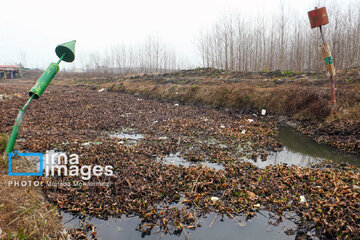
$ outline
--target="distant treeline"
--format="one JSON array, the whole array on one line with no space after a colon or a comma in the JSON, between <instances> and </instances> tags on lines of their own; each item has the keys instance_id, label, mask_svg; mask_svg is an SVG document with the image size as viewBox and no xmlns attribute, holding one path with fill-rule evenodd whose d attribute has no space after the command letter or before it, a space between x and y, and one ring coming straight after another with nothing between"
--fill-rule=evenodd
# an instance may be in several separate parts
<instances>
[{"instance_id":1,"label":"distant treeline","mask_svg":"<svg viewBox=\"0 0 360 240\"><path fill-rule=\"evenodd\" d=\"M203 67L208 67L239 71L284 70L288 69L301 71L308 70L321 70L322 66L320 49L321 39L319 29L311 29L307 13L299 13L283 5L272 16L262 15L249 18L240 13L225 16L210 28L202 33L198 45ZM346 5L343 1L333 1L326 5L329 18L329 24L323 27L326 42L330 42L332 53L336 68L342 69L360 65L360 1L348 1Z\"/></svg>"},{"instance_id":2,"label":"distant treeline","mask_svg":"<svg viewBox=\"0 0 360 240\"><path fill-rule=\"evenodd\" d=\"M157 35L147 36L146 40L135 46L132 46L124 44L119 44L112 47L101 54L99 52L95 52L87 54L80 54L79 60L82 70L88 72L117 73L132 73L167 72L188 68L187 62L181 57L176 54L175 50L170 48L164 43L160 41Z\"/></svg>"},{"instance_id":3,"label":"distant treeline","mask_svg":"<svg viewBox=\"0 0 360 240\"><path fill-rule=\"evenodd\" d=\"M318 28L311 29L306 11L299 11L281 3L278 10L270 15L266 13L250 16L241 12L225 15L209 28L202 31L197 39L196 49L199 54L200 62L192 62L176 53L175 49L170 48L155 35L150 36L144 41L136 45L118 44L101 53L98 52L83 54L78 58L83 71L105 73L168 72L184 69L198 67L215 68L233 71L259 71L282 70L305 71L319 71L323 68L321 58L320 46L322 42ZM326 3L330 23L323 27L326 43L329 41L336 69L343 69L360 65L360 0L339 1L333 0Z\"/></svg>"}]
</instances>

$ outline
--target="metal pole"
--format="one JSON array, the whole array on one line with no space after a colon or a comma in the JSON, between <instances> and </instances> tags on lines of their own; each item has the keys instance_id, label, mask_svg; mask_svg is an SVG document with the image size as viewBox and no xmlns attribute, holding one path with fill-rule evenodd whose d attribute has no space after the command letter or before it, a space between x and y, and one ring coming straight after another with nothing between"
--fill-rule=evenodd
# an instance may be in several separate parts
<instances>
[{"instance_id":1,"label":"metal pole","mask_svg":"<svg viewBox=\"0 0 360 240\"><path fill-rule=\"evenodd\" d=\"M335 81L334 76L331 75L330 77L331 83L331 98L332 110L332 114L335 115L337 111L336 110L336 102L335 87Z\"/></svg>"},{"instance_id":2,"label":"metal pole","mask_svg":"<svg viewBox=\"0 0 360 240\"><path fill-rule=\"evenodd\" d=\"M335 80L332 71L329 71L330 77L331 99L331 111L332 115L335 115L336 113L336 102L335 85ZM322 31L322 26L319 26L321 36L323 44L323 48L325 48L325 42L324 35Z\"/></svg>"},{"instance_id":3,"label":"metal pole","mask_svg":"<svg viewBox=\"0 0 360 240\"><path fill-rule=\"evenodd\" d=\"M324 35L323 34L322 30L322 26L319 26L320 31L323 44L325 43Z\"/></svg>"},{"instance_id":4,"label":"metal pole","mask_svg":"<svg viewBox=\"0 0 360 240\"><path fill-rule=\"evenodd\" d=\"M59 64L65 56L67 54L64 53L58 61L57 64Z\"/></svg>"},{"instance_id":5,"label":"metal pole","mask_svg":"<svg viewBox=\"0 0 360 240\"><path fill-rule=\"evenodd\" d=\"M55 50L56 54L59 58L58 63L51 63L47 69L43 73L34 86L29 91L30 98L27 102L22 109L19 110L16 120L5 151L6 154L13 152L14 147L24 115L26 109L32 100L33 98L38 99L42 94L55 76L59 69L59 63L63 60L66 62L73 62L75 58L75 45L76 41L74 40L69 42L58 45Z\"/></svg>"},{"instance_id":6,"label":"metal pole","mask_svg":"<svg viewBox=\"0 0 360 240\"><path fill-rule=\"evenodd\" d=\"M22 109L19 110L13 129L8 142L5 152L7 154L12 152L14 148L15 142L17 138L19 131L23 118L24 113L25 113L27 107L33 99L35 96L36 95L32 95L25 105L24 105Z\"/></svg>"}]
</instances>

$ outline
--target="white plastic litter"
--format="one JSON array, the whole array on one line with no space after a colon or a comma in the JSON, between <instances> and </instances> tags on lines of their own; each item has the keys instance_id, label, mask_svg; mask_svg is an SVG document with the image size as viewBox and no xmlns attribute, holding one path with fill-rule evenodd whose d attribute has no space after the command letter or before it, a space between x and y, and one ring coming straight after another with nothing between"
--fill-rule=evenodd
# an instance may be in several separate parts
<instances>
[{"instance_id":1,"label":"white plastic litter","mask_svg":"<svg viewBox=\"0 0 360 240\"><path fill-rule=\"evenodd\" d=\"M300 203L305 203L306 201L305 196L301 195L300 198Z\"/></svg>"},{"instance_id":2,"label":"white plastic litter","mask_svg":"<svg viewBox=\"0 0 360 240\"><path fill-rule=\"evenodd\" d=\"M242 130L241 133L241 134L245 134L246 132L246 130Z\"/></svg>"},{"instance_id":3,"label":"white plastic litter","mask_svg":"<svg viewBox=\"0 0 360 240\"><path fill-rule=\"evenodd\" d=\"M225 128L225 125L220 125L220 129L221 127L222 129Z\"/></svg>"},{"instance_id":4,"label":"white plastic litter","mask_svg":"<svg viewBox=\"0 0 360 240\"><path fill-rule=\"evenodd\" d=\"M262 109L261 111L261 115L264 116L266 115L266 109Z\"/></svg>"},{"instance_id":5,"label":"white plastic litter","mask_svg":"<svg viewBox=\"0 0 360 240\"><path fill-rule=\"evenodd\" d=\"M180 105L176 103L175 105L174 103L174 106L178 106Z\"/></svg>"},{"instance_id":6,"label":"white plastic litter","mask_svg":"<svg viewBox=\"0 0 360 240\"><path fill-rule=\"evenodd\" d=\"M102 92L105 91L105 88L100 88L102 89L98 90L98 92Z\"/></svg>"},{"instance_id":7,"label":"white plastic litter","mask_svg":"<svg viewBox=\"0 0 360 240\"><path fill-rule=\"evenodd\" d=\"M211 197L211 201L218 201L220 199L217 197Z\"/></svg>"},{"instance_id":8,"label":"white plastic litter","mask_svg":"<svg viewBox=\"0 0 360 240\"><path fill-rule=\"evenodd\" d=\"M249 119L247 120L251 123L255 121L253 119Z\"/></svg>"}]
</instances>

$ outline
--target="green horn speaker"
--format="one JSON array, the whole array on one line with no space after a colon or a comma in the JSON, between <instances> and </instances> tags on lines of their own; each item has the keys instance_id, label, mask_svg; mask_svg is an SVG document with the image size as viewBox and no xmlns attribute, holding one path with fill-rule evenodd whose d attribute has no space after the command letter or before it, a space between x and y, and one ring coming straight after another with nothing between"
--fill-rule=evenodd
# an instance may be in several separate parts
<instances>
[{"instance_id":1,"label":"green horn speaker","mask_svg":"<svg viewBox=\"0 0 360 240\"><path fill-rule=\"evenodd\" d=\"M62 60L66 62L73 62L75 58L75 46L76 40L75 40L61 44L58 45L55 50L57 56L60 58L64 55L63 59Z\"/></svg>"},{"instance_id":2,"label":"green horn speaker","mask_svg":"<svg viewBox=\"0 0 360 240\"><path fill-rule=\"evenodd\" d=\"M61 44L56 47L55 51L59 59L57 63L51 63L41 76L37 81L35 85L30 89L29 94L30 98L27 102L22 109L20 109L17 117L11 134L6 148L5 153L8 154L12 152L14 148L16 139L18 135L21 124L22 123L24 114L27 107L33 99L39 99L47 87L55 76L59 70L59 64L62 60L68 62L73 62L75 58L75 45L76 41L74 40L69 42Z\"/></svg>"}]
</instances>

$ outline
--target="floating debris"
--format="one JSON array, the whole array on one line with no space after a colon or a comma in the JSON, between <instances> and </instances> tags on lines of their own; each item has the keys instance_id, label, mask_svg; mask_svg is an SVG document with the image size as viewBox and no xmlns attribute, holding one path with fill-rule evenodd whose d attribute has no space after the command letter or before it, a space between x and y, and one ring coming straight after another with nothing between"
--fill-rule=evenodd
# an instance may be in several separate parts
<instances>
[{"instance_id":1,"label":"floating debris","mask_svg":"<svg viewBox=\"0 0 360 240\"><path fill-rule=\"evenodd\" d=\"M79 154L81 165L112 165L114 169L114 176L95 176L89 180L110 183L93 187L89 187L85 184L74 187L70 185L42 185L44 193L49 201L57 205L59 209L74 214L105 219L127 215L136 215L143 222L136 228L143 233L150 233L155 228L164 233L171 233L197 227L196 220L207 214L214 212L217 216L227 216L232 219L242 215L251 220L258 212L258 204L273 215L276 223L284 221L286 212L295 212L300 231L315 231L318 238L332 238L340 233L350 239L357 238L360 232L359 220L359 190L353 187L360 185L359 169L344 163L338 164L325 161L310 167L289 166L284 164L259 168L250 163L240 162L240 158L265 159L281 146L276 139L277 134L276 123L269 119L265 121L260 118L254 121L251 115L222 112L211 108L186 106L176 108L170 103L162 103L152 100L144 100L140 102L134 96L105 91L100 99L97 92L84 87L67 88L58 86L51 86L52 95L43 95L42 101L36 102L37 106L29 107L20 136L28 141L18 143L19 147L28 151L39 152L54 148L58 151ZM25 96L1 104L0 132L10 132L18 108L24 101ZM112 137L103 133L115 132L122 128L121 134L143 135L134 139L135 145L118 144L119 141L129 141L131 136ZM79 176L64 177L61 181L84 182ZM8 85L7 92L18 92L23 86ZM208 163L220 165L220 170L203 165ZM300 196L306 196L306 203L299 203ZM82 143L103 142L83 147ZM216 139L216 144L207 144L210 138ZM38 180L49 181L53 178L42 177ZM218 201L212 201L210 197L219 197ZM170 206L175 203L182 203L178 207ZM38 109L49 114L38 114ZM226 128L218 128L221 122ZM166 141L158 138L166 135ZM168 160L176 164L165 164ZM201 117L209 119L205 122ZM62 144L65 140L70 144Z\"/></svg>"},{"instance_id":2,"label":"floating debris","mask_svg":"<svg viewBox=\"0 0 360 240\"><path fill-rule=\"evenodd\" d=\"M220 199L217 197L211 197L211 199L210 197L211 201L218 201Z\"/></svg>"},{"instance_id":3,"label":"floating debris","mask_svg":"<svg viewBox=\"0 0 360 240\"><path fill-rule=\"evenodd\" d=\"M224 168L225 167L219 164L207 162L200 162L196 163L190 162L186 160L180 156L180 153L175 153L177 154L170 154L162 158L157 158L158 161L164 164L168 164L176 166L182 166L187 167L196 166L200 166L205 167L216 170L223 170Z\"/></svg>"}]
</instances>

